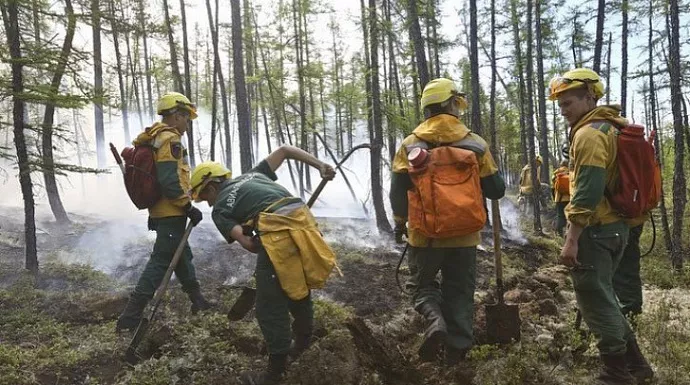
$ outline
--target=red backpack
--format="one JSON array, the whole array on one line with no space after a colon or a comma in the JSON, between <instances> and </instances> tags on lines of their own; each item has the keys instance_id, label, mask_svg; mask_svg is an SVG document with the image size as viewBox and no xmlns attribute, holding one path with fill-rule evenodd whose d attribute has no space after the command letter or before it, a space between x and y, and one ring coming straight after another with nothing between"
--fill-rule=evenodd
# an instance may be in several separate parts
<instances>
[{"instance_id":1,"label":"red backpack","mask_svg":"<svg viewBox=\"0 0 690 385\"><path fill-rule=\"evenodd\" d=\"M129 196L132 201L138 209L146 209L152 207L162 196L157 178L156 167L155 150L153 146L149 144L144 144L133 147L128 147L124 148L121 154L125 164L124 176L125 186Z\"/></svg>"},{"instance_id":2,"label":"red backpack","mask_svg":"<svg viewBox=\"0 0 690 385\"><path fill-rule=\"evenodd\" d=\"M617 162L619 176L616 190L608 194L609 201L615 210L625 217L630 218L636 218L648 212L657 206L661 197L661 170L655 156L655 149L652 143L656 132L651 132L649 139L645 138L644 127L636 124L631 124L620 129L617 141L618 145Z\"/></svg>"}]
</instances>

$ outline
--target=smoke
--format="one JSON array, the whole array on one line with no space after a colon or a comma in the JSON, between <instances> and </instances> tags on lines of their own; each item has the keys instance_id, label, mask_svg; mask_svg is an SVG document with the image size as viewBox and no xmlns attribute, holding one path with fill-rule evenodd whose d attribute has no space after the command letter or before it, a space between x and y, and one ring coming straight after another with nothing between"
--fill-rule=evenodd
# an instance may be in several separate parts
<instances>
[{"instance_id":1,"label":"smoke","mask_svg":"<svg viewBox=\"0 0 690 385\"><path fill-rule=\"evenodd\" d=\"M520 228L520 220L521 214L516 206L509 198L505 197L499 200L499 207L503 231L507 233L508 236L508 240L515 242L521 245L524 245L528 243ZM492 205L488 204L489 218L492 218Z\"/></svg>"}]
</instances>

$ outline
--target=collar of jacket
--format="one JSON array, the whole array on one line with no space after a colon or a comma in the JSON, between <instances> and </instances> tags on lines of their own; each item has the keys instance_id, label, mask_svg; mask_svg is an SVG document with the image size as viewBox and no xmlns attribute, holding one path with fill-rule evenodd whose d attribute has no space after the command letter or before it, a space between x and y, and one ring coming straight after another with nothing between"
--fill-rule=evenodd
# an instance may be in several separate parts
<instances>
[{"instance_id":1,"label":"collar of jacket","mask_svg":"<svg viewBox=\"0 0 690 385\"><path fill-rule=\"evenodd\" d=\"M572 128L569 135L569 141L572 143L575 133L581 128L594 121L598 121L605 120L619 128L628 125L628 120L620 115L621 111L621 107L618 105L602 105L595 108L581 118Z\"/></svg>"},{"instance_id":2,"label":"collar of jacket","mask_svg":"<svg viewBox=\"0 0 690 385\"><path fill-rule=\"evenodd\" d=\"M451 143L464 139L471 131L455 116L447 114L439 114L427 119L414 129L412 134L423 141L437 144L442 143Z\"/></svg>"},{"instance_id":3,"label":"collar of jacket","mask_svg":"<svg viewBox=\"0 0 690 385\"><path fill-rule=\"evenodd\" d=\"M156 122L151 126L146 128L145 131L141 132L137 137L132 143L134 146L152 142L155 137L160 133L164 131L169 131L174 132L180 135L178 130L165 124L161 122Z\"/></svg>"}]
</instances>

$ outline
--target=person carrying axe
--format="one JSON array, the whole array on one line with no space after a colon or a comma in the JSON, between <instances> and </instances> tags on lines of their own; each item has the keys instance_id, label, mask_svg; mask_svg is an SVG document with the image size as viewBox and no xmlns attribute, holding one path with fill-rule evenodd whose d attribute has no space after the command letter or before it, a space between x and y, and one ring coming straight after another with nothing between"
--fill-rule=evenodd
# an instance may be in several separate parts
<instances>
[{"instance_id":1,"label":"person carrying axe","mask_svg":"<svg viewBox=\"0 0 690 385\"><path fill-rule=\"evenodd\" d=\"M297 160L319 169L322 179L331 180L336 174L332 167L299 148L291 146L282 146L270 154L250 171L233 179L229 170L216 162L204 162L194 169L191 179L191 195L196 202L206 201L212 208L212 218L217 228L229 243L236 241L245 249L257 255L255 275L256 279L256 316L268 348L269 360L267 369L261 372L246 372L241 375L244 384L257 385L278 384L286 371L288 357L294 360L310 346L313 328L313 308L310 289L323 287L335 264L335 254L325 242L309 209L301 199L294 197L283 187L277 183L276 169L287 159ZM291 343L290 313L293 317L292 330L296 339Z\"/></svg>"},{"instance_id":2,"label":"person carrying axe","mask_svg":"<svg viewBox=\"0 0 690 385\"><path fill-rule=\"evenodd\" d=\"M419 352L421 361L434 361L444 344L446 365L455 365L463 359L473 345L473 320L476 271L476 248L480 241L480 232L486 221L484 198L499 199L504 195L505 185L486 143L481 137L471 132L458 118L467 105L464 95L459 93L453 81L441 77L428 83L423 90L421 104L425 119L402 143L393 160L390 195L395 224L396 241L402 243L402 235L408 234L410 270L413 274L412 281L414 308L425 317L428 323ZM440 269L442 277L440 285L436 278Z\"/></svg>"},{"instance_id":3,"label":"person carrying axe","mask_svg":"<svg viewBox=\"0 0 690 385\"><path fill-rule=\"evenodd\" d=\"M202 219L202 212L193 206L188 195L190 173L187 152L181 141L181 137L187 130L189 121L197 117L196 108L185 95L175 92L170 92L162 96L157 102L157 112L163 118L137 136L133 142L135 146L153 146L156 165L156 182L160 187L161 197L148 210L149 214L148 227L157 233L153 251L123 312L117 320L116 331L133 330L139 325L144 309L163 279L177 247L184 235L187 217L196 226ZM190 247L186 244L183 254L174 271L183 288L192 302L192 313L209 309L213 304L207 301L202 294L192 261L193 256Z\"/></svg>"}]
</instances>

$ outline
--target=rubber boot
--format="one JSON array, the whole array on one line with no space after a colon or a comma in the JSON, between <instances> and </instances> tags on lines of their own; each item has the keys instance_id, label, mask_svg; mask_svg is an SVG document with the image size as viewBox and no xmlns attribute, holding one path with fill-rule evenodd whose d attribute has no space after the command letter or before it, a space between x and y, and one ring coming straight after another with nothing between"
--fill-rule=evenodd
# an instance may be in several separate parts
<instances>
[{"instance_id":1,"label":"rubber boot","mask_svg":"<svg viewBox=\"0 0 690 385\"><path fill-rule=\"evenodd\" d=\"M205 311L210 309L216 306L216 304L212 302L207 301L201 292L199 288L195 288L197 289L191 290L188 294L189 299L192 303L191 308L191 312L194 316L200 311Z\"/></svg>"},{"instance_id":2,"label":"rubber boot","mask_svg":"<svg viewBox=\"0 0 690 385\"><path fill-rule=\"evenodd\" d=\"M275 385L279 384L286 370L287 364L287 354L270 354L269 359L268 366L266 370L259 372L246 372L242 373L241 378L243 385Z\"/></svg>"},{"instance_id":3,"label":"rubber boot","mask_svg":"<svg viewBox=\"0 0 690 385\"><path fill-rule=\"evenodd\" d=\"M130 295L128 302L124 310L118 319L116 325L116 332L119 333L123 330L135 330L139 323L140 323L143 312L148 302L148 299L132 295Z\"/></svg>"},{"instance_id":4,"label":"rubber boot","mask_svg":"<svg viewBox=\"0 0 690 385\"><path fill-rule=\"evenodd\" d=\"M424 362L434 361L438 355L439 351L447 336L447 328L440 305L436 303L427 302L422 304L419 311L426 319L429 324L426 329L424 335L424 340L418 351L420 359Z\"/></svg>"},{"instance_id":5,"label":"rubber boot","mask_svg":"<svg viewBox=\"0 0 690 385\"><path fill-rule=\"evenodd\" d=\"M625 354L614 355L606 354L602 354L601 358L603 365L602 369L597 379L599 385L635 385L635 379L628 371L628 366Z\"/></svg>"},{"instance_id":6,"label":"rubber boot","mask_svg":"<svg viewBox=\"0 0 690 385\"><path fill-rule=\"evenodd\" d=\"M301 320L295 319L292 325L292 329L294 334L294 338L291 344L289 353L289 359L293 361L299 358L303 352L309 348L312 342L313 326L312 320Z\"/></svg>"},{"instance_id":7,"label":"rubber boot","mask_svg":"<svg viewBox=\"0 0 690 385\"><path fill-rule=\"evenodd\" d=\"M651 384L654 376L654 372L639 348L636 338L630 338L627 343L627 350L625 354L628 371L636 380L638 385Z\"/></svg>"}]
</instances>

